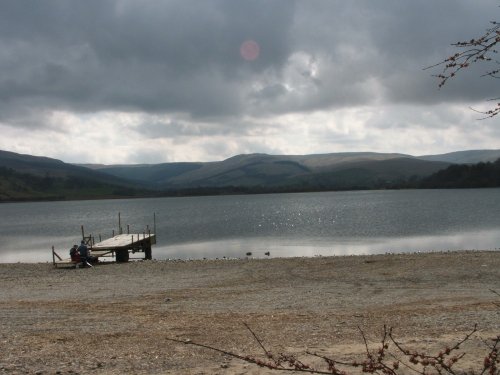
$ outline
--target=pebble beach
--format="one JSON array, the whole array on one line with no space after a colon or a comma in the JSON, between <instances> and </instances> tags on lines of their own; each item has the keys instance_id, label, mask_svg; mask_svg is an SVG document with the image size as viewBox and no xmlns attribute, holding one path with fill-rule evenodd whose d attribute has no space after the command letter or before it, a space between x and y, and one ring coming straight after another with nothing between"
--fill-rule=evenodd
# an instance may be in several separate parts
<instances>
[{"instance_id":1,"label":"pebble beach","mask_svg":"<svg viewBox=\"0 0 500 375\"><path fill-rule=\"evenodd\" d=\"M269 351L294 354L305 361L316 362L305 352L314 351L339 360L362 359L366 349L361 334L375 349L385 326L393 328L395 336L405 345L431 351L451 344L461 339L477 325L478 331L466 344L460 364L464 370L477 369L484 356L485 347L483 341L500 334L500 298L494 291L500 292L500 251L465 251L436 253L333 257L177 261L138 261L121 264L108 263L85 269L56 268L50 263L22 264L0 264L0 374L265 374L274 372L215 351L191 345L196 342L244 355L263 357L262 349L245 324L256 334Z\"/></svg>"}]
</instances>

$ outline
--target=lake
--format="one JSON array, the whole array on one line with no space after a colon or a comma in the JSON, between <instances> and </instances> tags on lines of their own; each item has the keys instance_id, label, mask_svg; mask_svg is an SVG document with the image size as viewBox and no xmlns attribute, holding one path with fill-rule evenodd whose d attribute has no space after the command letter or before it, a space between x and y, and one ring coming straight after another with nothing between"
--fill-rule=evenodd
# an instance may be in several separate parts
<instances>
[{"instance_id":1,"label":"lake","mask_svg":"<svg viewBox=\"0 0 500 375\"><path fill-rule=\"evenodd\" d=\"M273 257L344 255L473 249L500 249L500 189L459 189L455 190L415 190L338 192L167 198L19 203L0 204L0 262L28 262L51 261L51 246L66 256L70 247L81 240L81 224L85 229L85 233L108 238L118 229L118 212L125 231L128 223L131 232L143 232L148 224L153 229L153 212L156 216L157 245L153 247L153 259L245 258L247 252L251 252L253 257L265 257L267 252Z\"/></svg>"}]
</instances>

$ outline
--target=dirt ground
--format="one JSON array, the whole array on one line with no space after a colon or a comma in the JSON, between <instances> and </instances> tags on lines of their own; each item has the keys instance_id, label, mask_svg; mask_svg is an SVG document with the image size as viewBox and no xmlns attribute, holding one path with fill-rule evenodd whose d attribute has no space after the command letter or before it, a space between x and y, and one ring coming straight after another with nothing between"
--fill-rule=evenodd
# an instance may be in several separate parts
<instances>
[{"instance_id":1,"label":"dirt ground","mask_svg":"<svg viewBox=\"0 0 500 375\"><path fill-rule=\"evenodd\" d=\"M500 250L418 254L247 260L151 261L99 265L91 269L56 269L50 264L0 264L0 374L268 374L277 373L215 351L193 346L194 342L264 359L263 350L243 323L248 324L266 348L275 353L285 352L297 355L305 362L321 365L321 361L307 355L306 351L316 352L338 360L364 359L365 347L360 330L366 335L370 349L378 348L385 325L394 329L395 336L404 346L434 354L460 340L478 324L478 331L457 352L466 354L456 366L462 370L480 369L487 349L484 341L500 334L500 297L492 291L500 291ZM396 357L401 355L392 344L389 349ZM177 339L188 343L173 342L168 339Z\"/></svg>"}]
</instances>

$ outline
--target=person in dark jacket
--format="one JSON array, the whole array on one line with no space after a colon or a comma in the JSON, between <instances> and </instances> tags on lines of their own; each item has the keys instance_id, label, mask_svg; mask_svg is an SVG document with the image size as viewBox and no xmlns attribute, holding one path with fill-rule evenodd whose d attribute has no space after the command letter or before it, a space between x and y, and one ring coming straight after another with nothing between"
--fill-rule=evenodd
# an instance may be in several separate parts
<instances>
[{"instance_id":1,"label":"person in dark jacket","mask_svg":"<svg viewBox=\"0 0 500 375\"><path fill-rule=\"evenodd\" d=\"M86 265L91 267L91 263L93 263L97 260L96 258L91 256L88 248L83 240L82 240L80 245L77 249L81 259L84 266Z\"/></svg>"},{"instance_id":2,"label":"person in dark jacket","mask_svg":"<svg viewBox=\"0 0 500 375\"><path fill-rule=\"evenodd\" d=\"M87 259L88 255L89 255L88 248L85 244L86 243L82 240L80 245L77 250L78 250L79 253L81 258L85 260Z\"/></svg>"}]
</instances>

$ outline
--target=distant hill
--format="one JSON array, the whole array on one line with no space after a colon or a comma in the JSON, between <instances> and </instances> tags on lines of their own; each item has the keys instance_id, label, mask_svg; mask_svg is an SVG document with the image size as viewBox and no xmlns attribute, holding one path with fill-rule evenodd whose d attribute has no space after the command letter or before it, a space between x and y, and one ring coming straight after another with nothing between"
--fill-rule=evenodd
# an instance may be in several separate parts
<instances>
[{"instance_id":1,"label":"distant hill","mask_svg":"<svg viewBox=\"0 0 500 375\"><path fill-rule=\"evenodd\" d=\"M0 201L43 199L77 199L146 196L248 193L367 189L414 188L423 187L422 181L427 181L425 187L447 186L445 180L454 173L441 172L460 163L472 165L478 161L488 162L500 156L500 150L471 150L439 155L416 156L394 153L359 152L306 155L276 155L258 154L238 155L219 162L170 163L131 165L103 165L91 164L73 165L54 159L0 151ZM482 185L468 179L467 186L477 187Z\"/></svg>"},{"instance_id":2,"label":"distant hill","mask_svg":"<svg viewBox=\"0 0 500 375\"><path fill-rule=\"evenodd\" d=\"M134 183L153 188L162 188L167 184L169 180L181 175L201 168L204 163L163 163L161 164L154 164L150 165L146 164L134 165L88 165L82 164L82 166L110 175L126 180L134 181Z\"/></svg>"},{"instance_id":3,"label":"distant hill","mask_svg":"<svg viewBox=\"0 0 500 375\"><path fill-rule=\"evenodd\" d=\"M132 182L98 171L94 171L87 168L65 163L56 159L19 154L0 150L0 201L27 200L32 200L36 199L47 200L81 199L111 197L120 197L140 195L141 191Z\"/></svg>"},{"instance_id":4,"label":"distant hill","mask_svg":"<svg viewBox=\"0 0 500 375\"><path fill-rule=\"evenodd\" d=\"M262 187L271 188L300 186L312 189L317 185L325 189L330 188L346 189L352 186L369 188L376 184L381 187L384 183L391 183L412 177L420 177L429 175L450 165L450 163L421 160L409 155L389 153L354 152L310 155L278 155L256 154L238 155L219 162L199 163L170 163L147 165L91 166L93 168L120 178L126 178L141 182L150 188L163 189L178 189L204 187Z\"/></svg>"},{"instance_id":5,"label":"distant hill","mask_svg":"<svg viewBox=\"0 0 500 375\"><path fill-rule=\"evenodd\" d=\"M418 158L422 160L435 161L439 161L446 162L454 164L474 164L482 162L493 162L500 158L500 150L470 150L466 151L460 151L437 155L431 155L419 156Z\"/></svg>"},{"instance_id":6,"label":"distant hill","mask_svg":"<svg viewBox=\"0 0 500 375\"><path fill-rule=\"evenodd\" d=\"M449 163L424 161L409 157L396 157L391 159L381 160L372 160L343 163L329 168L314 172L306 178L302 177L295 178L295 180L300 179L302 185L318 185L324 190L376 189L408 187L409 182L413 184L426 176L428 176L449 166Z\"/></svg>"}]
</instances>

